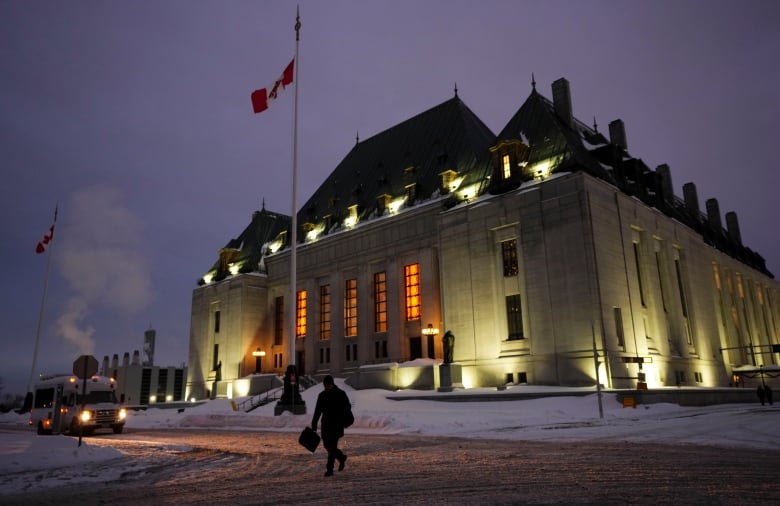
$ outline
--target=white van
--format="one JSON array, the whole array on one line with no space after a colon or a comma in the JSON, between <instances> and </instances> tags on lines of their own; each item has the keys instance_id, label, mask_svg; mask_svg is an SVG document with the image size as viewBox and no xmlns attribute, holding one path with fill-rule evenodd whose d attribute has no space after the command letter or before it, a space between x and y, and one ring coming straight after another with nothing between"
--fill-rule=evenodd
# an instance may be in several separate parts
<instances>
[{"instance_id":1,"label":"white van","mask_svg":"<svg viewBox=\"0 0 780 506\"><path fill-rule=\"evenodd\" d=\"M74 375L56 375L44 377L35 385L29 425L36 426L38 434L56 434L66 432L72 435L88 435L101 428L111 428L117 435L123 431L127 411L118 403L115 392L115 379L101 376L93 376L86 380L86 394L82 395L85 382Z\"/></svg>"}]
</instances>

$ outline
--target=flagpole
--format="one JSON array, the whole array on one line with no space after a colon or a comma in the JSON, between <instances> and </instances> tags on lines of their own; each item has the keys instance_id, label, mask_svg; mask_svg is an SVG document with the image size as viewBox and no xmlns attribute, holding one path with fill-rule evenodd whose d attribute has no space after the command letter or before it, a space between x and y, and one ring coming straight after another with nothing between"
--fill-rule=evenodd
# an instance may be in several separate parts
<instances>
[{"instance_id":1,"label":"flagpole","mask_svg":"<svg viewBox=\"0 0 780 506\"><path fill-rule=\"evenodd\" d=\"M297 260L296 255L297 251L297 205L296 201L297 185L297 131L299 72L300 63L299 58L299 36L301 26L299 12L297 9L295 29L296 33L294 76L294 109L293 132L293 152L291 184L292 202L291 217L292 215L290 242L290 306L289 310L290 322L289 364L295 367L296 361L295 353L297 333L296 324L297 302Z\"/></svg>"},{"instance_id":2,"label":"flagpole","mask_svg":"<svg viewBox=\"0 0 780 506\"><path fill-rule=\"evenodd\" d=\"M32 393L34 384L35 371L37 366L37 361L40 337L42 324L47 293L51 259L53 246L53 231L52 233L52 240L48 249L46 270L43 291L39 311L35 343L34 348L32 365L28 385L28 394ZM53 227L57 226L56 225L58 210L56 205L54 216Z\"/></svg>"}]
</instances>

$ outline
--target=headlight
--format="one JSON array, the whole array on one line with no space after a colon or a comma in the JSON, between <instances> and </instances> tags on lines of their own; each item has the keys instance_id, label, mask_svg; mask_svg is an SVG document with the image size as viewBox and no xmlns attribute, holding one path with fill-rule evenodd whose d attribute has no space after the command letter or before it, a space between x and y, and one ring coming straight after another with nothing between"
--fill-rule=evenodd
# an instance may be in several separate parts
<instances>
[{"instance_id":1,"label":"headlight","mask_svg":"<svg viewBox=\"0 0 780 506\"><path fill-rule=\"evenodd\" d=\"M126 409L124 408L120 408L118 415L118 417L120 420L124 420L126 417Z\"/></svg>"},{"instance_id":2,"label":"headlight","mask_svg":"<svg viewBox=\"0 0 780 506\"><path fill-rule=\"evenodd\" d=\"M81 418L82 422L87 422L90 420L91 416L91 412L88 410L83 410L80 415L80 420Z\"/></svg>"}]
</instances>

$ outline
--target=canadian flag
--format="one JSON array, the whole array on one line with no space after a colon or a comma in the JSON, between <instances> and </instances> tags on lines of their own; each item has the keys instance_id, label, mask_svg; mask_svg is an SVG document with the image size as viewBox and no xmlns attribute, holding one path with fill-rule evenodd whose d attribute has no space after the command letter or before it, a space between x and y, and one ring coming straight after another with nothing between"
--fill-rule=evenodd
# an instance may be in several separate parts
<instances>
[{"instance_id":1,"label":"canadian flag","mask_svg":"<svg viewBox=\"0 0 780 506\"><path fill-rule=\"evenodd\" d=\"M294 70L294 58L285 69L279 79L278 78L270 89L265 88L256 90L251 94L251 97L254 113L259 113L267 109L271 103L277 98L280 92L293 82Z\"/></svg>"},{"instance_id":2,"label":"canadian flag","mask_svg":"<svg viewBox=\"0 0 780 506\"><path fill-rule=\"evenodd\" d=\"M44 252L53 239L55 225L53 224L50 228L44 235L41 241L39 241L36 247L36 253L40 254Z\"/></svg>"}]
</instances>

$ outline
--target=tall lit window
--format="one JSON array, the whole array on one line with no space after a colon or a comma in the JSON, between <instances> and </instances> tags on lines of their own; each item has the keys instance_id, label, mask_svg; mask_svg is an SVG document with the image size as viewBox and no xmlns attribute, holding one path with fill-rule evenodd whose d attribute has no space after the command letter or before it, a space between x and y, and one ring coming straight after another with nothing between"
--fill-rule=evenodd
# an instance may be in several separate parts
<instances>
[{"instance_id":1,"label":"tall lit window","mask_svg":"<svg viewBox=\"0 0 780 506\"><path fill-rule=\"evenodd\" d=\"M407 265L404 268L405 285L406 317L406 321L419 320L421 316L420 278L419 263Z\"/></svg>"},{"instance_id":2,"label":"tall lit window","mask_svg":"<svg viewBox=\"0 0 780 506\"><path fill-rule=\"evenodd\" d=\"M279 296L275 298L274 315L274 345L283 345L284 327L284 296Z\"/></svg>"},{"instance_id":3,"label":"tall lit window","mask_svg":"<svg viewBox=\"0 0 780 506\"><path fill-rule=\"evenodd\" d=\"M502 157L502 173L504 179L509 179L511 176L511 170L510 155L504 154Z\"/></svg>"},{"instance_id":4,"label":"tall lit window","mask_svg":"<svg viewBox=\"0 0 780 506\"><path fill-rule=\"evenodd\" d=\"M345 336L349 337L357 335L357 279L347 279L345 283L344 302L344 324Z\"/></svg>"},{"instance_id":5,"label":"tall lit window","mask_svg":"<svg viewBox=\"0 0 780 506\"><path fill-rule=\"evenodd\" d=\"M385 271L374 273L374 303L375 307L374 311L375 315L375 321L374 332L387 332L387 288L386 275Z\"/></svg>"},{"instance_id":6,"label":"tall lit window","mask_svg":"<svg viewBox=\"0 0 780 506\"><path fill-rule=\"evenodd\" d=\"M508 328L508 340L516 340L524 338L523 329L521 298L519 294L506 296L506 309Z\"/></svg>"},{"instance_id":7,"label":"tall lit window","mask_svg":"<svg viewBox=\"0 0 780 506\"><path fill-rule=\"evenodd\" d=\"M501 246L502 250L503 270L504 277L510 277L517 276L518 272L517 241L513 238L512 240L502 241Z\"/></svg>"},{"instance_id":8,"label":"tall lit window","mask_svg":"<svg viewBox=\"0 0 780 506\"><path fill-rule=\"evenodd\" d=\"M304 338L306 334L307 310L307 293L305 290L297 291L296 298L296 338Z\"/></svg>"},{"instance_id":9,"label":"tall lit window","mask_svg":"<svg viewBox=\"0 0 780 506\"><path fill-rule=\"evenodd\" d=\"M331 339L331 288L329 284L320 286L320 304L319 327L319 336L321 340Z\"/></svg>"}]
</instances>

